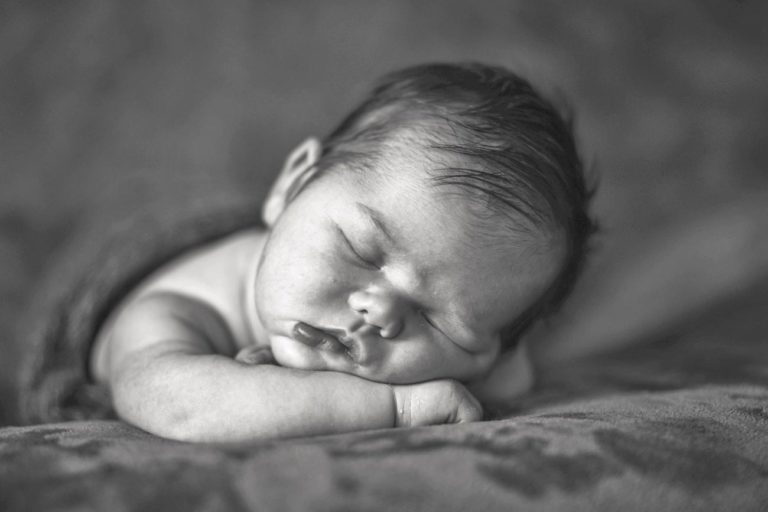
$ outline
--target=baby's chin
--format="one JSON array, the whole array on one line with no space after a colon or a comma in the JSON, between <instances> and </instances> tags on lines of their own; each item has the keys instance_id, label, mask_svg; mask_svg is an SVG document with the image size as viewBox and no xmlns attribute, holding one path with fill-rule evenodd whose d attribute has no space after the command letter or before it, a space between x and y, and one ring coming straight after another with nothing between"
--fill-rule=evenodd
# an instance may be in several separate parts
<instances>
[{"instance_id":1,"label":"baby's chin","mask_svg":"<svg viewBox=\"0 0 768 512\"><path fill-rule=\"evenodd\" d=\"M322 357L310 348L303 345L288 337L280 336L274 336L270 341L272 351L274 359L280 366L297 369L308 370L321 370L325 369L325 362Z\"/></svg>"},{"instance_id":2,"label":"baby's chin","mask_svg":"<svg viewBox=\"0 0 768 512\"><path fill-rule=\"evenodd\" d=\"M283 336L274 336L271 340L272 353L275 360L280 366L299 370L316 371L334 371L348 374L378 382L389 382L389 379L376 375L375 367L356 364L347 353L334 352L317 347L309 347L289 337Z\"/></svg>"},{"instance_id":3,"label":"baby's chin","mask_svg":"<svg viewBox=\"0 0 768 512\"><path fill-rule=\"evenodd\" d=\"M286 336L276 336L271 339L271 348L275 361L281 366L294 369L320 371L336 371L355 374L355 366L346 353L336 353L316 347L310 347Z\"/></svg>"}]
</instances>

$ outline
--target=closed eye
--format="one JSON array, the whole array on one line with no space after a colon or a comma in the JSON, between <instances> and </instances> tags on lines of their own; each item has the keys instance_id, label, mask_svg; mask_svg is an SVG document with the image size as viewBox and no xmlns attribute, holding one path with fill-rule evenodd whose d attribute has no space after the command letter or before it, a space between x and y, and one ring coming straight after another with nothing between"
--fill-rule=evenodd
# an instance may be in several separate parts
<instances>
[{"instance_id":1,"label":"closed eye","mask_svg":"<svg viewBox=\"0 0 768 512\"><path fill-rule=\"evenodd\" d=\"M336 226L337 229L346 246L350 253L366 267L373 269L378 269L377 265L360 255L360 254L354 247L351 242L342 229L338 226Z\"/></svg>"},{"instance_id":2,"label":"closed eye","mask_svg":"<svg viewBox=\"0 0 768 512\"><path fill-rule=\"evenodd\" d=\"M439 331L441 330L435 325L435 324L432 320L424 311L420 311L420 313L425 322L433 328Z\"/></svg>"},{"instance_id":3,"label":"closed eye","mask_svg":"<svg viewBox=\"0 0 768 512\"><path fill-rule=\"evenodd\" d=\"M463 347L454 340L454 338L449 335L442 329L422 310L418 311L422 317L429 326L437 331L447 338L453 343L457 345L463 349Z\"/></svg>"},{"instance_id":4,"label":"closed eye","mask_svg":"<svg viewBox=\"0 0 768 512\"><path fill-rule=\"evenodd\" d=\"M427 313L422 310L419 312L425 321L429 326L453 341L451 337L440 328Z\"/></svg>"}]
</instances>

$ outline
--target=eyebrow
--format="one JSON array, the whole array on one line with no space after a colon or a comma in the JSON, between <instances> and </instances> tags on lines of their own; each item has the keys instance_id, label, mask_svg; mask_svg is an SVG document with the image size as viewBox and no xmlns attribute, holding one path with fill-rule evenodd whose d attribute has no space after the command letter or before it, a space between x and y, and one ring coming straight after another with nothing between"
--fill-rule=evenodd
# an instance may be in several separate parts
<instances>
[{"instance_id":1,"label":"eyebrow","mask_svg":"<svg viewBox=\"0 0 768 512\"><path fill-rule=\"evenodd\" d=\"M400 246L397 239L393 234L392 230L387 226L382 217L381 212L362 203L356 202L357 209L373 223L382 233L391 244L398 247Z\"/></svg>"}]
</instances>

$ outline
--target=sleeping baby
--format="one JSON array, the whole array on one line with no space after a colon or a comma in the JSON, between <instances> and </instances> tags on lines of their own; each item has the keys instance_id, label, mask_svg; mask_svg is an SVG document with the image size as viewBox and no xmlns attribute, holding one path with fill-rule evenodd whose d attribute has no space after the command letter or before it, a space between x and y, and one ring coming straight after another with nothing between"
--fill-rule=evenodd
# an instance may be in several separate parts
<instances>
[{"instance_id":1,"label":"sleeping baby","mask_svg":"<svg viewBox=\"0 0 768 512\"><path fill-rule=\"evenodd\" d=\"M264 226L241 231L181 255L145 280L121 302L99 332L91 356L91 374L109 387L116 412L126 421L159 436L190 441L238 441L347 432L355 430L477 421L483 417L483 408L510 402L530 388L533 376L521 337L536 320L554 310L568 293L582 265L593 226L587 211L590 195L568 123L521 78L504 69L477 64L437 65L411 67L385 77L364 101L322 142L309 138L289 156L262 209Z\"/></svg>"}]
</instances>

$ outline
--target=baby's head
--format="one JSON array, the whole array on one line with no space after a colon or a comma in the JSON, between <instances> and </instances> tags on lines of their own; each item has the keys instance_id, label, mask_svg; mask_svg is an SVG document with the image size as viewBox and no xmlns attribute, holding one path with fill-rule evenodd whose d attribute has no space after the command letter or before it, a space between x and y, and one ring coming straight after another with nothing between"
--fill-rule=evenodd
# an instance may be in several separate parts
<instances>
[{"instance_id":1,"label":"baby's head","mask_svg":"<svg viewBox=\"0 0 768 512\"><path fill-rule=\"evenodd\" d=\"M568 123L521 78L504 69L476 64L417 66L388 75L322 144L311 138L290 156L265 205L264 218L270 233L255 276L256 306L263 334L269 337L276 360L287 367L344 371L378 381L406 383L439 378L473 381L490 373L503 351L513 350L524 331L536 320L556 309L569 292L582 266L593 225L587 212L590 195Z\"/></svg>"}]
</instances>

